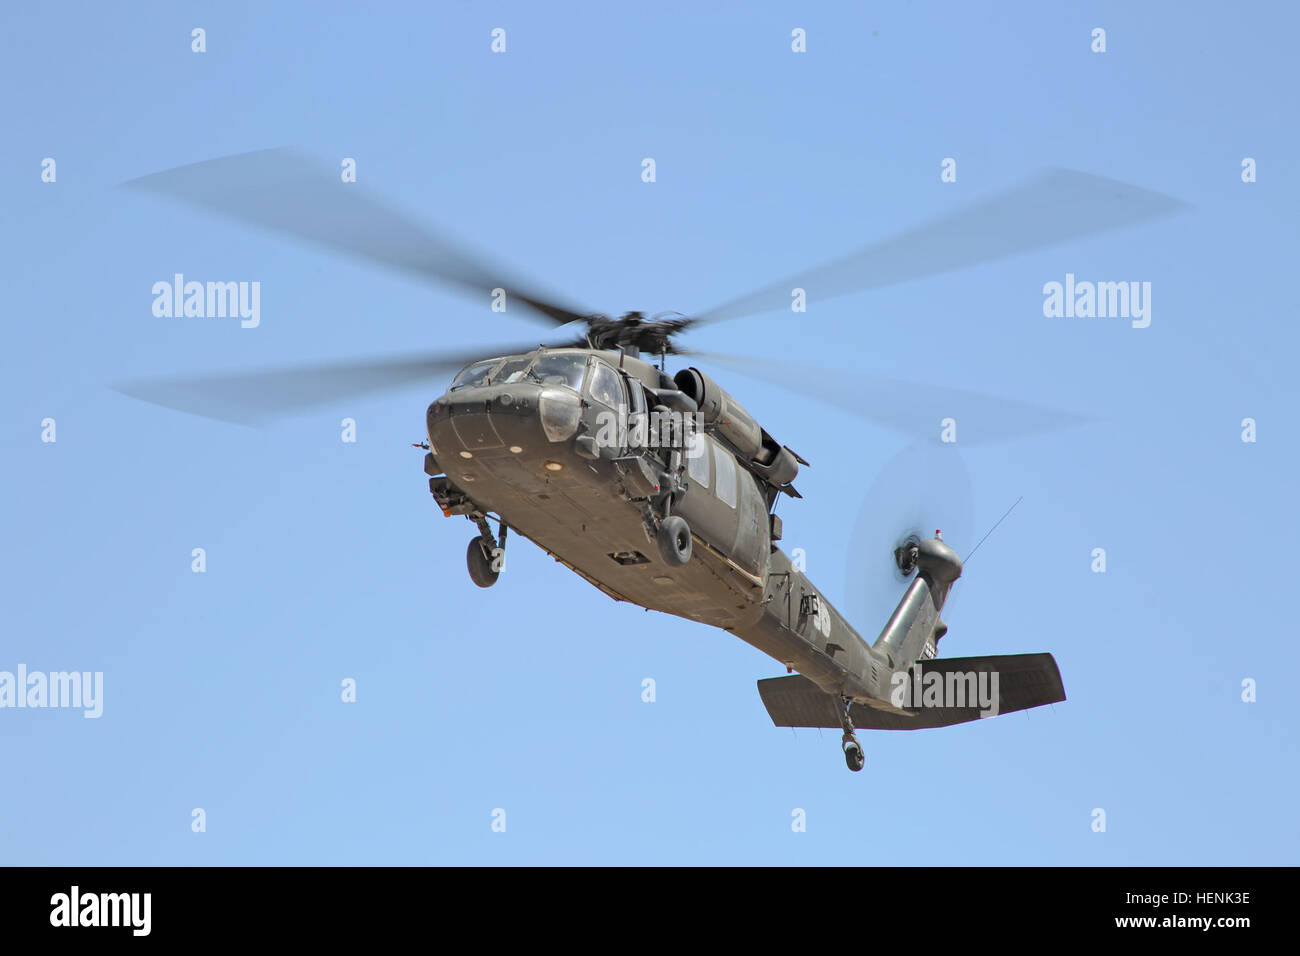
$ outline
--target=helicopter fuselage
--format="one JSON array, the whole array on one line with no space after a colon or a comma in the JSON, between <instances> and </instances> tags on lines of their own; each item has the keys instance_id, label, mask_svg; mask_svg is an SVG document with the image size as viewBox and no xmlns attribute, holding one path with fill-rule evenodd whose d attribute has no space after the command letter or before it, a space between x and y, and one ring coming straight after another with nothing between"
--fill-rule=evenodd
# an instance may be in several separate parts
<instances>
[{"instance_id":1,"label":"helicopter fuselage","mask_svg":"<svg viewBox=\"0 0 1300 956\"><path fill-rule=\"evenodd\" d=\"M686 441L638 442L634 429L609 429L609 423L667 410L676 384L654 366L635 357L593 350L537 350L530 365L522 355L495 360L495 366L474 372L480 363L467 369L427 411L431 488L446 514L463 514L483 525L490 515L529 540L612 598L728 630L830 693L865 702L887 700L892 661L868 645L774 541L769 505L775 497L724 442L707 430ZM675 567L656 548L653 522L673 484L671 512L688 522L693 545L689 562Z\"/></svg>"}]
</instances>

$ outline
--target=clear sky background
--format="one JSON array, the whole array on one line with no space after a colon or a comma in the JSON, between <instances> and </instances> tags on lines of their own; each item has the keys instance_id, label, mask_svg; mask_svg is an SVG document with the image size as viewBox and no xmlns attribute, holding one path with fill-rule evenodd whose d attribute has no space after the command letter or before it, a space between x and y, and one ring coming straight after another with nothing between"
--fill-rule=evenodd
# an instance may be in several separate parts
<instances>
[{"instance_id":1,"label":"clear sky background","mask_svg":"<svg viewBox=\"0 0 1300 956\"><path fill-rule=\"evenodd\" d=\"M1288 4L717 4L433 4L5 4L0 27L2 270L0 669L104 671L104 712L1 710L0 862L27 864L813 863L818 864L1295 864L1299 645L1291 618L1297 526L1296 237L1295 6ZM366 188L592 310L699 310L996 193L1053 165L1114 177L1188 202L1182 216L840 300L701 329L689 345L990 392L1094 416L1085 428L964 452L979 530L1025 498L970 564L949 605L945 656L1052 651L1063 673L1067 703L945 730L863 734L867 770L846 771L835 731L774 729L753 684L785 669L725 632L613 602L520 538L495 589L473 588L463 565L470 524L438 514L421 468L424 411L445 381L327 406L252 429L186 416L119 396L110 386L131 379L525 341L542 328L466 297L116 186L134 177L224 154L291 144L334 166L352 156ZM868 486L908 438L721 368L710 368L773 434L814 462L797 481L805 499L781 504L787 546L805 549L809 576L850 611L865 584L846 579L852 523ZM178 272L195 279L261 281L261 324L153 317L151 285ZM1152 323L1043 317L1041 287L1065 277L1152 282ZM889 608L852 617L873 638ZM942 158L958 160L958 182L940 183ZM207 29L207 53L191 53L191 28ZM340 442L342 418L357 419L358 442ZM1090 52L1092 28L1107 29L1107 53ZM1241 182L1242 158L1257 159L1258 183ZM507 30L507 53L490 52L492 28ZM57 160L57 183L40 182L42 158ZM793 28L807 30L807 54L790 52ZM43 418L57 419L57 443L40 442ZM207 573L190 572L194 547L207 549ZM642 158L657 160L657 183L641 182ZM339 700L344 678L357 680L357 703ZM1245 417L1257 420L1258 442L1240 440ZM207 832L191 832L192 809L206 811ZM491 832L493 809L506 810L506 833Z\"/></svg>"}]
</instances>

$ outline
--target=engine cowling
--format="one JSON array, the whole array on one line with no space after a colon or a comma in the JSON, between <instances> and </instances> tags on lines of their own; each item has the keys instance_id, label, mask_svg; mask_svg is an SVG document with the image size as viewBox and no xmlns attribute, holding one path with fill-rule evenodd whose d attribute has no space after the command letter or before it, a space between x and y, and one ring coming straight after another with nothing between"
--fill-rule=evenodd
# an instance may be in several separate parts
<instances>
[{"instance_id":1,"label":"engine cowling","mask_svg":"<svg viewBox=\"0 0 1300 956\"><path fill-rule=\"evenodd\" d=\"M763 431L764 444L759 457L751 460L752 468L761 478L778 487L791 483L799 472L799 465L792 452L775 441L767 432ZM766 463L758 459L765 457L769 460Z\"/></svg>"},{"instance_id":2,"label":"engine cowling","mask_svg":"<svg viewBox=\"0 0 1300 956\"><path fill-rule=\"evenodd\" d=\"M676 373L673 380L678 389L694 401L704 421L748 462L751 470L764 480L778 487L789 484L798 474L799 466L794 454L771 437L741 405L706 374L696 368L687 368Z\"/></svg>"}]
</instances>

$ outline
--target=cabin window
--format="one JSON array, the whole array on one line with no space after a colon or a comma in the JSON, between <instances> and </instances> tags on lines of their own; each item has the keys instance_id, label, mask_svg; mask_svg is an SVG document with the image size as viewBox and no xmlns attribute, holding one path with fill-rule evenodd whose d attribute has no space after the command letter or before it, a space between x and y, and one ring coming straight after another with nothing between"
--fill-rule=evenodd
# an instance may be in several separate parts
<instances>
[{"instance_id":1,"label":"cabin window","mask_svg":"<svg viewBox=\"0 0 1300 956\"><path fill-rule=\"evenodd\" d=\"M595 361L591 378L591 399L612 409L617 409L625 404L624 393L617 373L609 366L599 361Z\"/></svg>"},{"instance_id":2,"label":"cabin window","mask_svg":"<svg viewBox=\"0 0 1300 956\"><path fill-rule=\"evenodd\" d=\"M724 448L718 447L713 456L716 463L716 493L719 499L734 508L737 502L737 485L736 462L731 453Z\"/></svg>"},{"instance_id":3,"label":"cabin window","mask_svg":"<svg viewBox=\"0 0 1300 956\"><path fill-rule=\"evenodd\" d=\"M581 354L547 354L538 359L532 370L532 377L538 379L542 385L561 385L581 392L586 366L586 356Z\"/></svg>"},{"instance_id":4,"label":"cabin window","mask_svg":"<svg viewBox=\"0 0 1300 956\"><path fill-rule=\"evenodd\" d=\"M694 434L691 445L684 453L687 460L689 478L692 483L706 489L709 487L709 474L710 470L709 461L708 442L702 434Z\"/></svg>"}]
</instances>

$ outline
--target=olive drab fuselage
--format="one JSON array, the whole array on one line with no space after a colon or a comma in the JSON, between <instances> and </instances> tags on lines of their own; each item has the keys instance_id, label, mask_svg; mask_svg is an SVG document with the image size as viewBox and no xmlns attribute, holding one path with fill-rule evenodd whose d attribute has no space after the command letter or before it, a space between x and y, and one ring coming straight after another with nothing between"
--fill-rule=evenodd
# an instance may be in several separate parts
<instances>
[{"instance_id":1,"label":"olive drab fuselage","mask_svg":"<svg viewBox=\"0 0 1300 956\"><path fill-rule=\"evenodd\" d=\"M830 693L861 701L887 699L891 668L903 664L870 647L774 542L781 525L770 514L779 492L791 493L799 456L776 444L730 396L693 368L671 378L649 362L616 352L576 349L540 349L530 355L491 360L468 367L427 410L429 484L445 515L466 515L486 529L489 516L527 538L610 597L728 630ZM655 546L655 527L667 511L688 522L693 546L689 562L673 567Z\"/></svg>"}]
</instances>

